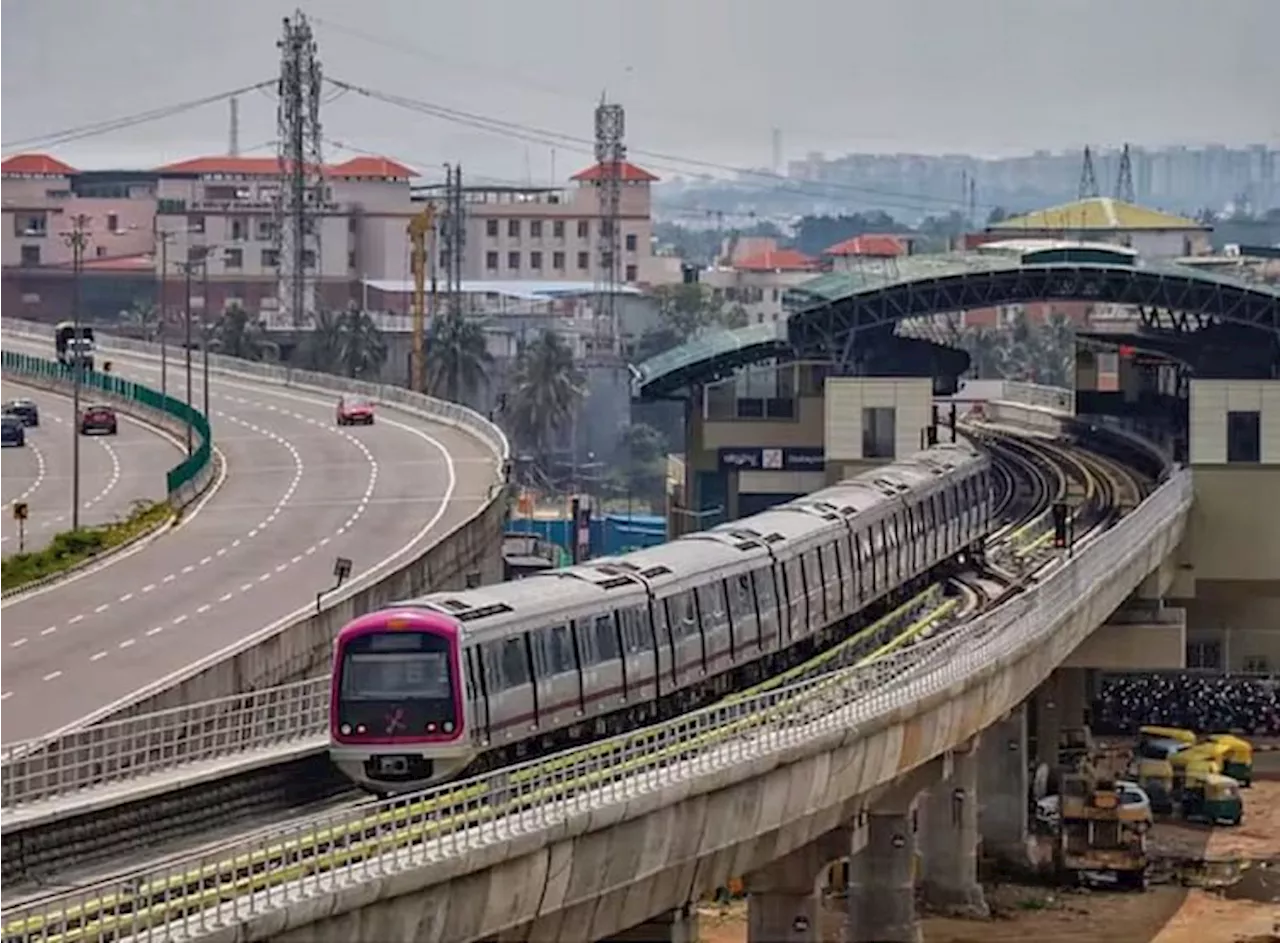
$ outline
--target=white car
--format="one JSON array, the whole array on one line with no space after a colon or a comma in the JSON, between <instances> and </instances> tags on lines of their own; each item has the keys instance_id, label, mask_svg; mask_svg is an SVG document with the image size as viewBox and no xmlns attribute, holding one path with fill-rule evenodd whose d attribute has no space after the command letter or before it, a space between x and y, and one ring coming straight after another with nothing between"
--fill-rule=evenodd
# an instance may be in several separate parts
<instances>
[{"instance_id":1,"label":"white car","mask_svg":"<svg viewBox=\"0 0 1280 943\"><path fill-rule=\"evenodd\" d=\"M1144 789L1136 782L1121 780L1116 782L1119 788L1121 806L1129 808L1137 807L1145 809L1148 823L1153 821L1150 799ZM1056 829L1059 823L1060 797L1056 795L1049 795L1036 802L1036 820L1048 829Z\"/></svg>"}]
</instances>

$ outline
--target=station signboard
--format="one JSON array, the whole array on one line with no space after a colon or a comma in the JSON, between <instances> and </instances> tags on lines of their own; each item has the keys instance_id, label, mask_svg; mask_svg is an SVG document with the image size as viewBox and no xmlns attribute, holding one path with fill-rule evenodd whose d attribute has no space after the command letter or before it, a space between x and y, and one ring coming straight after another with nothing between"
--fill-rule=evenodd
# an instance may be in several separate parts
<instances>
[{"instance_id":1,"label":"station signboard","mask_svg":"<svg viewBox=\"0 0 1280 943\"><path fill-rule=\"evenodd\" d=\"M825 449L818 447L725 447L718 450L718 466L721 471L822 471L825 467Z\"/></svg>"}]
</instances>

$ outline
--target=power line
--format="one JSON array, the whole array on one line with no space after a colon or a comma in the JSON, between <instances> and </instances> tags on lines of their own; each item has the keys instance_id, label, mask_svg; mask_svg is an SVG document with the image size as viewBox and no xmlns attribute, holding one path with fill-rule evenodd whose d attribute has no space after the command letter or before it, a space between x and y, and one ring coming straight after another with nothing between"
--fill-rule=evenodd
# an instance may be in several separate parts
<instances>
[{"instance_id":1,"label":"power line","mask_svg":"<svg viewBox=\"0 0 1280 943\"><path fill-rule=\"evenodd\" d=\"M37 146L44 147L54 147L74 141L109 133L158 120L232 98L258 89L273 86L277 80L271 79L225 92L117 118L43 134L1 142L0 146L5 150Z\"/></svg>"},{"instance_id":2,"label":"power line","mask_svg":"<svg viewBox=\"0 0 1280 943\"><path fill-rule=\"evenodd\" d=\"M645 156L650 166L678 173L688 173L687 166L737 175L738 179L724 182L761 188L766 183L770 189L789 189L796 192L830 196L834 192L872 196L884 203L917 210L933 204L962 211L970 207L968 200L897 192L847 183L798 181L763 170L745 168L639 148L630 148L631 153ZM570 134L490 117L392 93L388 93L336 79L326 78L331 84L363 96L453 123L503 136L592 155L595 141ZM703 177L715 180L708 172Z\"/></svg>"}]
</instances>

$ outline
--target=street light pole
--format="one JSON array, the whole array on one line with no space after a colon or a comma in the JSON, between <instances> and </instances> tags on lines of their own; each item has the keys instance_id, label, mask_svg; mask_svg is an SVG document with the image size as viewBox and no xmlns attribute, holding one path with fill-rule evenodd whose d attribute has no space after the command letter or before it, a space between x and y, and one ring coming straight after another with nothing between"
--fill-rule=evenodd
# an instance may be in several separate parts
<instances>
[{"instance_id":1,"label":"street light pole","mask_svg":"<svg viewBox=\"0 0 1280 943\"><path fill-rule=\"evenodd\" d=\"M187 454L192 455L194 450L193 443L193 428L190 411L193 407L191 342L192 344L192 290L191 271L193 263L189 258L184 264L185 280L185 361L186 383L186 403L188 407L186 430L186 440Z\"/></svg>"},{"instance_id":2,"label":"street light pole","mask_svg":"<svg viewBox=\"0 0 1280 943\"><path fill-rule=\"evenodd\" d=\"M71 425L72 440L72 488L70 521L72 530L78 530L80 517L80 412L81 390L84 353L81 347L81 273L84 249L88 241L87 227L90 217L84 214L77 214L71 218L73 229L65 235L67 243L72 250L73 276L73 295L72 304L73 326L72 348L73 358L73 413Z\"/></svg>"},{"instance_id":3,"label":"street light pole","mask_svg":"<svg viewBox=\"0 0 1280 943\"><path fill-rule=\"evenodd\" d=\"M158 230L156 236L160 243L160 274L159 279L160 321L159 340L160 344L161 388L162 397L167 397L167 341L166 336L167 320L167 244L174 234L163 230Z\"/></svg>"},{"instance_id":4,"label":"street light pole","mask_svg":"<svg viewBox=\"0 0 1280 943\"><path fill-rule=\"evenodd\" d=\"M209 313L209 275L208 270L209 252L206 248L202 261L202 305L201 318L202 364L203 410L207 423L210 419L209 404L209 326L210 322Z\"/></svg>"}]
</instances>

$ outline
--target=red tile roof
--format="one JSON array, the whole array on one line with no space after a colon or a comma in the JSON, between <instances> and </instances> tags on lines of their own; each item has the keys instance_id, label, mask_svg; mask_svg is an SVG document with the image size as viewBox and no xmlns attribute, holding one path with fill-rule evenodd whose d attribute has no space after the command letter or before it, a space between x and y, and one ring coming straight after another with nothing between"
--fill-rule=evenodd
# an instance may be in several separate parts
<instances>
[{"instance_id":1,"label":"red tile roof","mask_svg":"<svg viewBox=\"0 0 1280 943\"><path fill-rule=\"evenodd\" d=\"M907 254L907 246L905 240L897 236L884 234L863 234L843 241L824 250L823 254L827 256L852 256L895 257Z\"/></svg>"},{"instance_id":2,"label":"red tile roof","mask_svg":"<svg viewBox=\"0 0 1280 943\"><path fill-rule=\"evenodd\" d=\"M817 261L794 249L783 248L752 255L735 263L732 267L739 271L814 270L818 268Z\"/></svg>"},{"instance_id":3,"label":"red tile roof","mask_svg":"<svg viewBox=\"0 0 1280 943\"><path fill-rule=\"evenodd\" d=\"M4 159L0 166L0 172L6 174L64 176L76 174L76 169L49 155L37 153L27 153L14 155Z\"/></svg>"},{"instance_id":4,"label":"red tile roof","mask_svg":"<svg viewBox=\"0 0 1280 943\"><path fill-rule=\"evenodd\" d=\"M158 168L159 173L174 173L208 175L275 176L281 171L278 159L274 157L248 157L212 156L187 159ZM324 169L326 174L345 177L358 177L408 179L418 175L414 170L400 163L385 157L359 156L338 164L326 165Z\"/></svg>"},{"instance_id":5,"label":"red tile roof","mask_svg":"<svg viewBox=\"0 0 1280 943\"><path fill-rule=\"evenodd\" d=\"M624 182L654 182L660 180L657 176L629 162L623 161L620 166L620 179ZM606 165L602 162L579 172L572 177L572 181L595 182L604 179Z\"/></svg>"},{"instance_id":6,"label":"red tile roof","mask_svg":"<svg viewBox=\"0 0 1280 943\"><path fill-rule=\"evenodd\" d=\"M372 156L359 156L339 164L328 166L329 172L337 176L354 177L369 177L407 179L419 176L415 170L389 158Z\"/></svg>"}]
</instances>

